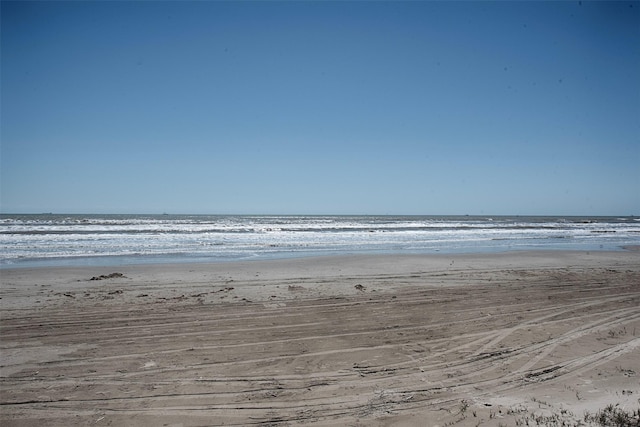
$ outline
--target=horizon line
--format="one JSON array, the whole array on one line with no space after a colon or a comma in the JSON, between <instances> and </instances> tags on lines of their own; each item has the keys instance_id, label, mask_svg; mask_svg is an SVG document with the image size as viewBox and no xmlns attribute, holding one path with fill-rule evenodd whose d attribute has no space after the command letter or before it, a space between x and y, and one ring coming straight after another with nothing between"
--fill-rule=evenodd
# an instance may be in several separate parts
<instances>
[{"instance_id":1,"label":"horizon line","mask_svg":"<svg viewBox=\"0 0 640 427\"><path fill-rule=\"evenodd\" d=\"M158 216L307 216L311 217L316 216L372 216L391 217L395 216L406 217L617 217L632 218L637 216L634 214L564 214L560 213L556 214L505 214L501 213L489 214L482 213L448 214L412 213L175 213L163 212L159 213L139 212L50 212L0 212L0 215L135 215Z\"/></svg>"}]
</instances>

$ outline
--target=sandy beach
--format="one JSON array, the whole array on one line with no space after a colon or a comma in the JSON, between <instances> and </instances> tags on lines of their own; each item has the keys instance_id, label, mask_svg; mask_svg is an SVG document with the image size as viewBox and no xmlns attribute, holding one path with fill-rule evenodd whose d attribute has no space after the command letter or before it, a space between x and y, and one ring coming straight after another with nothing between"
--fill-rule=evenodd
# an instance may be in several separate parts
<instances>
[{"instance_id":1,"label":"sandy beach","mask_svg":"<svg viewBox=\"0 0 640 427\"><path fill-rule=\"evenodd\" d=\"M463 255L369 255L225 263L66 268L1 269L0 424L4 426L207 426L211 425L458 426L574 425L611 404L628 412L640 409L640 252L522 252Z\"/></svg>"}]
</instances>

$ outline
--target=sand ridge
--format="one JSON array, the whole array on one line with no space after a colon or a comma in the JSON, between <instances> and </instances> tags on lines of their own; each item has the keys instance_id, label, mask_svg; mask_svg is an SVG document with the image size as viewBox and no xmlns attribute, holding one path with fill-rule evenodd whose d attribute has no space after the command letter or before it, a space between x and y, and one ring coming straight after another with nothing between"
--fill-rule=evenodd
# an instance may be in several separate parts
<instances>
[{"instance_id":1,"label":"sand ridge","mask_svg":"<svg viewBox=\"0 0 640 427\"><path fill-rule=\"evenodd\" d=\"M528 252L480 255L330 257L243 263L2 270L1 274L0 417L1 425L184 425L450 425L473 426L523 425L526 420L552 426L553 417L575 426L587 411L595 411L611 403L631 411L640 408L640 252ZM97 281L91 278L120 273Z\"/></svg>"}]
</instances>

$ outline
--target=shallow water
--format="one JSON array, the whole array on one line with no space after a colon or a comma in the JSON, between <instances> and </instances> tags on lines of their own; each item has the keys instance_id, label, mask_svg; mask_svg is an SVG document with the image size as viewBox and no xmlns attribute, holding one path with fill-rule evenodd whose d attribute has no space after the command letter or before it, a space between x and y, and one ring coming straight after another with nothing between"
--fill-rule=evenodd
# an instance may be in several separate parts
<instances>
[{"instance_id":1,"label":"shallow water","mask_svg":"<svg viewBox=\"0 0 640 427\"><path fill-rule=\"evenodd\" d=\"M541 249L618 250L623 246L640 244L640 218L624 217L418 216L308 216L156 215L5 215L0 215L0 267L71 265L107 265L170 262L202 262L293 257L332 254L375 253L454 253Z\"/></svg>"}]
</instances>

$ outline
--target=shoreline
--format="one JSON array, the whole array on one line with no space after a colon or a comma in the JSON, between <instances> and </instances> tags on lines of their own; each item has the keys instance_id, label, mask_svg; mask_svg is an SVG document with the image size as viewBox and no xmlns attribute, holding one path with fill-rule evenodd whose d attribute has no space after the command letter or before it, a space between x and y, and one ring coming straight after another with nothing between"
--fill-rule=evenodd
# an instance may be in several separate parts
<instances>
[{"instance_id":1,"label":"shoreline","mask_svg":"<svg viewBox=\"0 0 640 427\"><path fill-rule=\"evenodd\" d=\"M467 250L463 251L445 251L413 252L407 251L395 252L385 251L347 252L319 252L282 255L266 255L247 258L214 259L206 257L178 258L170 256L144 256L145 261L136 262L131 260L137 258L128 256L106 256L67 258L41 258L22 260L16 262L0 264L0 271L19 269L62 268L108 268L145 266L172 265L178 266L183 265L214 264L281 261L303 259L358 257L416 256L422 257L492 255L502 255L514 253L536 253L540 252L563 253L612 253L640 251L640 245L624 245L614 248L568 249L564 248L518 249L501 249L482 251ZM179 258L182 261L174 261Z\"/></svg>"},{"instance_id":2,"label":"shoreline","mask_svg":"<svg viewBox=\"0 0 640 427\"><path fill-rule=\"evenodd\" d=\"M552 250L473 254L385 255L350 255L225 262L2 269L0 295L2 339L0 346L0 423L11 427L45 422L56 427L105 423L148 426L166 424L203 425L272 423L286 425L416 425L497 426L556 416L571 426L585 414L617 403L626 411L638 409L640 386L640 251L560 251Z\"/></svg>"},{"instance_id":3,"label":"shoreline","mask_svg":"<svg viewBox=\"0 0 640 427\"><path fill-rule=\"evenodd\" d=\"M637 258L640 251L640 245L624 247L619 250L602 250L598 251L549 249L533 250L513 250L498 252L432 253L425 254L413 253L356 253L317 255L277 258L263 258L215 261L139 263L84 265L26 266L0 268L0 278L35 274L45 278L52 273L66 274L71 271L86 275L94 273L98 276L112 273L116 271L131 272L139 271L143 273L148 271L188 273L208 271L252 271L258 269L273 271L285 271L280 276L286 276L292 270L317 268L316 274L324 274L327 266L344 266L357 272L359 267L373 273L376 269L380 273L392 271L401 272L414 264L430 268L447 268L457 261L470 268L483 267L485 262L491 262L492 266L499 267L506 263L526 261L526 267L539 267L562 266L566 264L566 259L571 258L575 266L586 264L591 266L594 259L605 263L618 259ZM546 261L547 265L539 262Z\"/></svg>"}]
</instances>

